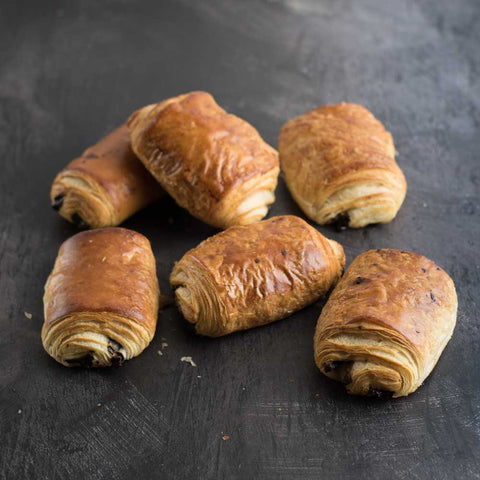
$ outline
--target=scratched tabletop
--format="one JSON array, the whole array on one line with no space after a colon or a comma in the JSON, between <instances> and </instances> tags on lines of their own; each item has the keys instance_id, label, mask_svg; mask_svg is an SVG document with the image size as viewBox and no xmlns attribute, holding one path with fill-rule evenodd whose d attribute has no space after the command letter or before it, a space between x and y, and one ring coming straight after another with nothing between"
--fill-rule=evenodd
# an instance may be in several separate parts
<instances>
[{"instance_id":1,"label":"scratched tabletop","mask_svg":"<svg viewBox=\"0 0 480 480\"><path fill-rule=\"evenodd\" d=\"M0 410L0 479L9 479L375 479L480 479L480 255L480 3L476 0L264 0L36 1L20 0L0 3ZM453 336L433 373L419 390L407 398L384 400L348 396L343 386L324 377L314 365L312 336L324 299L275 324L217 339L196 337L173 305L160 313L156 335L146 352L117 369L68 369L57 363L43 351L40 336L43 319L42 289L62 242L78 231L49 208L49 189L56 172L124 120L137 107L193 90L209 90L223 107L252 123L268 143L276 147L278 131L287 120L319 105L349 101L366 105L393 135L400 165L409 183L406 200L396 219L389 224L339 232L330 227L318 227L322 233L344 245L348 264L360 253L370 248L392 247L421 253L441 265L455 280L459 297L458 322ZM123 223L149 237L154 250L162 294L171 295L167 279L176 260L216 230L195 219L166 197ZM303 216L280 178L276 201L268 215L293 214ZM180 360L191 356L196 367Z\"/></svg>"}]
</instances>

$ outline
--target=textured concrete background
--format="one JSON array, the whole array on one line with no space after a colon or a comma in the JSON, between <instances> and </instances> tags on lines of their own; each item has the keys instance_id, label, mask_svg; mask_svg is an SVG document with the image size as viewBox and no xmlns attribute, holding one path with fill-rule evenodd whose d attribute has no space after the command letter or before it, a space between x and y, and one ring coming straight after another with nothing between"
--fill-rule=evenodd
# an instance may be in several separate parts
<instances>
[{"instance_id":1,"label":"textured concrete background","mask_svg":"<svg viewBox=\"0 0 480 480\"><path fill-rule=\"evenodd\" d=\"M0 206L0 366L0 475L1 479L129 478L154 479L425 479L480 479L480 350L479 346L480 140L480 3L476 0L375 0L153 1L28 1L2 2L0 9ZM281 125L288 119L318 105L346 100L366 104L393 134L409 189L403 208L392 224L338 233L327 227L319 230L344 244L348 262L367 248L390 247L411 250L432 258L453 276L459 293L459 316L456 331L433 374L416 394L404 399L384 401L348 397L341 386L323 377L313 365L312 337L321 302L275 324L214 341L193 336L174 307L161 313L156 337L143 355L117 370L67 370L44 354L40 339L43 287L61 242L77 231L49 209L48 193L52 179L60 168L142 105L195 89L210 90L222 106L252 122L273 146ZM153 243L162 290L168 294L168 276L175 259L215 231L195 220L166 198L125 222L125 226L143 232ZM300 213L281 181L271 214ZM185 355L192 356L197 368L179 361ZM168 344L158 356L163 336Z\"/></svg>"}]
</instances>

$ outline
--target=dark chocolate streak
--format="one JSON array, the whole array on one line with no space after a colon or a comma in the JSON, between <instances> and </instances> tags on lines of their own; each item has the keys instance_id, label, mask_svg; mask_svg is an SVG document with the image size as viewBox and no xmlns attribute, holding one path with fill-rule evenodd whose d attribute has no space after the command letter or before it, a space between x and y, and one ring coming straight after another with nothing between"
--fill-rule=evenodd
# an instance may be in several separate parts
<instances>
[{"instance_id":1,"label":"dark chocolate streak","mask_svg":"<svg viewBox=\"0 0 480 480\"><path fill-rule=\"evenodd\" d=\"M324 364L324 371L325 373L329 373L330 371L335 370L338 366L340 362L336 361L332 362L328 362Z\"/></svg>"},{"instance_id":2,"label":"dark chocolate streak","mask_svg":"<svg viewBox=\"0 0 480 480\"><path fill-rule=\"evenodd\" d=\"M61 207L63 205L64 195L65 194L60 194L56 196L51 204L51 205L53 209L58 211Z\"/></svg>"},{"instance_id":3,"label":"dark chocolate streak","mask_svg":"<svg viewBox=\"0 0 480 480\"><path fill-rule=\"evenodd\" d=\"M371 396L379 398L390 398L393 396L393 392L384 390L379 390L374 388L370 386L368 391L368 395Z\"/></svg>"},{"instance_id":4,"label":"dark chocolate streak","mask_svg":"<svg viewBox=\"0 0 480 480\"><path fill-rule=\"evenodd\" d=\"M350 218L348 213L344 212L336 216L330 223L339 231L341 231L346 230L349 224Z\"/></svg>"},{"instance_id":5,"label":"dark chocolate streak","mask_svg":"<svg viewBox=\"0 0 480 480\"><path fill-rule=\"evenodd\" d=\"M79 214L75 213L74 213L71 218L73 224L74 223L78 228L83 229L88 229L90 228L89 224L82 219Z\"/></svg>"},{"instance_id":6,"label":"dark chocolate streak","mask_svg":"<svg viewBox=\"0 0 480 480\"><path fill-rule=\"evenodd\" d=\"M79 358L68 360L66 360L66 362L72 365L76 366L89 368L92 367L93 363L93 355L90 353L88 353L84 356Z\"/></svg>"},{"instance_id":7,"label":"dark chocolate streak","mask_svg":"<svg viewBox=\"0 0 480 480\"><path fill-rule=\"evenodd\" d=\"M111 356L111 365L115 367L119 367L123 364L124 360L123 356L119 351L122 347L119 343L114 340L109 338L109 344L107 348Z\"/></svg>"}]
</instances>

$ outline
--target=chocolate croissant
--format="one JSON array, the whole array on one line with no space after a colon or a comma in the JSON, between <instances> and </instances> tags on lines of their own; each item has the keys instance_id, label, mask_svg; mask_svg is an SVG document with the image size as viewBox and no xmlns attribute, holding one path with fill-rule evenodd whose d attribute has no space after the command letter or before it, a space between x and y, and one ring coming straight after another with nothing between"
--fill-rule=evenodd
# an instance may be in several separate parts
<instances>
[{"instance_id":1,"label":"chocolate croissant","mask_svg":"<svg viewBox=\"0 0 480 480\"><path fill-rule=\"evenodd\" d=\"M249 225L233 227L206 240L190 251L175 265L170 278L171 285L174 289L178 305L185 318L194 325L197 333L214 337L225 335L236 331L260 326L285 317L315 301L329 290L340 278L345 262L343 248L336 242L326 238L300 218L293 216L282 216Z\"/></svg>"},{"instance_id":2,"label":"chocolate croissant","mask_svg":"<svg viewBox=\"0 0 480 480\"><path fill-rule=\"evenodd\" d=\"M53 208L59 211L60 215L81 228L96 228L119 225L127 218L160 197L163 191L160 186L131 151L129 131L127 125L122 125L83 153L81 157L74 160L56 176L52 185L50 195Z\"/></svg>"},{"instance_id":3,"label":"chocolate croissant","mask_svg":"<svg viewBox=\"0 0 480 480\"><path fill-rule=\"evenodd\" d=\"M336 223L354 228L364 227L368 224L389 222L395 217L404 199L406 192L406 182L403 174L394 159L395 151L392 136L376 118L365 107L354 104L341 103L337 105L323 106L288 121L281 130L279 137L279 150L281 166L288 187L294 199L307 216L319 224Z\"/></svg>"},{"instance_id":4,"label":"chocolate croissant","mask_svg":"<svg viewBox=\"0 0 480 480\"><path fill-rule=\"evenodd\" d=\"M42 339L45 350L56 360L66 366L86 366L99 367L117 365L140 354L153 338L156 326L159 302L159 291L154 257L148 240L141 234L122 228L106 228L79 233L65 241L60 249L53 269L45 285L44 304L45 321L42 330Z\"/></svg>"},{"instance_id":5,"label":"chocolate croissant","mask_svg":"<svg viewBox=\"0 0 480 480\"><path fill-rule=\"evenodd\" d=\"M397 250L384 249L367 251L355 259L333 291L319 318L314 338L315 361L319 369L329 377L345 383L347 391L352 394L401 397L414 392L431 372L450 338L456 323L457 299L454 283L447 273L430 260L418 254Z\"/></svg>"},{"instance_id":6,"label":"chocolate croissant","mask_svg":"<svg viewBox=\"0 0 480 480\"><path fill-rule=\"evenodd\" d=\"M240 118L224 111L215 101L211 95L205 92L193 92L145 107L132 114L128 122L131 129L132 148L150 172L179 205L186 209L194 216L215 227L224 228L234 225L247 224L260 220L267 214L269 204L273 203L279 168L277 152L263 141L256 129Z\"/></svg>"}]
</instances>

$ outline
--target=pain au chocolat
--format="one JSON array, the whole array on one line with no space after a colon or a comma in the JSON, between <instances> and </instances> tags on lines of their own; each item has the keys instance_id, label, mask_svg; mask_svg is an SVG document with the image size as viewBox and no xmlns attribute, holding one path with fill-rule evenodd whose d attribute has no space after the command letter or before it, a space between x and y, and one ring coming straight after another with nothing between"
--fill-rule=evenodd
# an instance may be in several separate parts
<instances>
[{"instance_id":1,"label":"pain au chocolat","mask_svg":"<svg viewBox=\"0 0 480 480\"><path fill-rule=\"evenodd\" d=\"M131 149L128 127L124 124L83 152L81 156L73 161L55 177L50 194L53 209L57 210L62 217L82 228L97 228L118 225L134 213L151 203L162 195L163 190L136 157Z\"/></svg>"},{"instance_id":2,"label":"pain au chocolat","mask_svg":"<svg viewBox=\"0 0 480 480\"><path fill-rule=\"evenodd\" d=\"M344 252L340 244L326 238L300 218L293 216L281 216L249 225L232 227L204 241L195 248L186 253L173 269L170 279L171 286L175 289L177 303L185 318L194 325L197 333L214 337L266 324L285 317L315 301L329 290L340 278L345 262Z\"/></svg>"},{"instance_id":3,"label":"pain au chocolat","mask_svg":"<svg viewBox=\"0 0 480 480\"><path fill-rule=\"evenodd\" d=\"M56 360L66 366L84 366L101 367L119 364L140 354L154 337L159 305L159 291L154 257L149 242L143 235L127 229L111 227L78 233L64 242L60 249L53 269L45 285L44 304L45 321L42 330L42 339L45 350Z\"/></svg>"},{"instance_id":4,"label":"pain au chocolat","mask_svg":"<svg viewBox=\"0 0 480 480\"><path fill-rule=\"evenodd\" d=\"M294 199L307 216L319 224L336 223L354 228L364 227L369 224L389 222L395 217L404 199L406 192L406 184L405 177L394 159L395 151L392 136L368 109L357 104L341 103L337 105L322 106L290 120L282 128L279 137L279 150L281 166L288 187Z\"/></svg>"},{"instance_id":5,"label":"pain au chocolat","mask_svg":"<svg viewBox=\"0 0 480 480\"><path fill-rule=\"evenodd\" d=\"M150 172L181 207L185 208L194 216L209 224L219 228L226 228L233 225L248 224L262 219L267 213L269 205L275 201L274 192L279 171L278 153L263 141L256 129L244 120L223 110L209 93L197 91L166 100L157 104L147 106L133 113L128 122L131 129L132 149Z\"/></svg>"},{"instance_id":6,"label":"pain au chocolat","mask_svg":"<svg viewBox=\"0 0 480 480\"><path fill-rule=\"evenodd\" d=\"M331 294L319 317L314 338L315 361L319 369L329 377L345 383L348 393L360 395L387 395L395 397L405 396L415 391L431 372L452 335L456 323L457 299L454 283L447 273L432 261L418 254L392 249L368 250L354 260Z\"/></svg>"}]
</instances>

